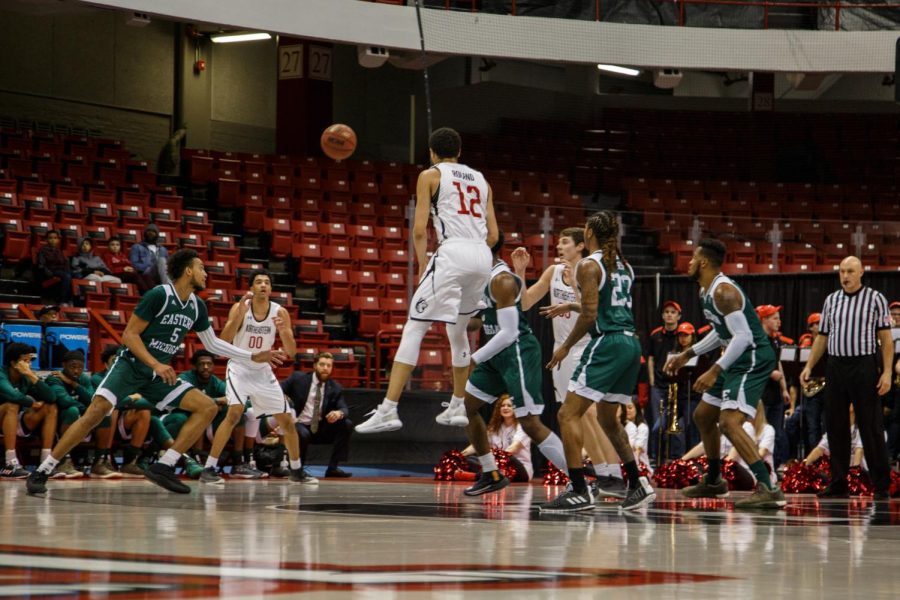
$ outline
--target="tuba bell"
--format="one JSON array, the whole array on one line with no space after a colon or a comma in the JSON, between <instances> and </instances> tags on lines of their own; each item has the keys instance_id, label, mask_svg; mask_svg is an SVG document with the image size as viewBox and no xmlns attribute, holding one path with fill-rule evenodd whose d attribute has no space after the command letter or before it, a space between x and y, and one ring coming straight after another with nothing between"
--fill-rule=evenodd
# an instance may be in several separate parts
<instances>
[{"instance_id":1,"label":"tuba bell","mask_svg":"<svg viewBox=\"0 0 900 600\"><path fill-rule=\"evenodd\" d=\"M682 432L678 416L678 384L674 382L669 384L668 389L668 406L670 421L667 431L668 434L677 434Z\"/></svg>"},{"instance_id":2,"label":"tuba bell","mask_svg":"<svg viewBox=\"0 0 900 600\"><path fill-rule=\"evenodd\" d=\"M815 378L810 378L804 386L803 384L802 391L804 397L809 398L813 397L820 393L825 386L826 382L824 377L819 377Z\"/></svg>"}]
</instances>

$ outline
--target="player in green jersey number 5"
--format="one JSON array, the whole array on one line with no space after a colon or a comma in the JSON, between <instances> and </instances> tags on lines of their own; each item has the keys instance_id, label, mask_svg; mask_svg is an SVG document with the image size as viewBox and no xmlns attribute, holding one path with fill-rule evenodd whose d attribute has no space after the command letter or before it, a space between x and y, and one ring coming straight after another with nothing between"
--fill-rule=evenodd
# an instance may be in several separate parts
<instances>
[{"instance_id":1,"label":"player in green jersey number 5","mask_svg":"<svg viewBox=\"0 0 900 600\"><path fill-rule=\"evenodd\" d=\"M181 456L198 438L216 415L217 407L214 401L185 381L179 380L170 363L188 332L194 330L206 349L216 354L239 360L280 365L286 356L281 350L251 353L218 339L210 325L206 305L195 293L205 288L207 277L203 263L196 251L184 249L173 254L168 261L168 272L172 283L157 286L144 295L131 317L122 336L124 346L98 387L88 409L63 435L51 453L32 474L25 483L30 494L45 493L47 477L58 462L121 402L127 401L131 394L138 393L161 410L170 411L179 408L192 414L181 429L174 443L161 459L145 472L147 478L172 492L187 493L191 490L174 475L174 467Z\"/></svg>"},{"instance_id":2,"label":"player in green jersey number 5","mask_svg":"<svg viewBox=\"0 0 900 600\"><path fill-rule=\"evenodd\" d=\"M672 376L692 357L725 347L723 354L710 369L697 378L693 386L694 391L703 393L702 400L694 412L693 418L699 429L708 461L708 471L699 484L682 489L682 494L690 498L721 498L728 495L728 487L720 471L720 431L730 440L757 480L756 490L750 497L735 502L735 508L776 509L785 505L785 496L779 488L773 487L765 463L760 456L755 442L742 428L746 416L754 418L764 388L777 364L775 355L753 305L738 285L721 272L726 250L725 245L716 240L701 240L688 266L688 276L699 283L704 316L714 329L704 339L668 360L664 370Z\"/></svg>"}]
</instances>

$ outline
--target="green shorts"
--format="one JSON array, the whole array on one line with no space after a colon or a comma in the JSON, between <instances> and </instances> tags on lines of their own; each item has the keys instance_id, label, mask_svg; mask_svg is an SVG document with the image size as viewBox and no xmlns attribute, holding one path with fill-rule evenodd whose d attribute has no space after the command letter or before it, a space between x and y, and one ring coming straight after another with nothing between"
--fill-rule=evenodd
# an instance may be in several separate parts
<instances>
[{"instance_id":1,"label":"green shorts","mask_svg":"<svg viewBox=\"0 0 900 600\"><path fill-rule=\"evenodd\" d=\"M96 389L95 394L102 396L111 402L115 407L122 403L129 407L134 404L127 397L132 394L137 393L161 411L169 411L179 407L182 399L194 387L188 382L178 379L175 385L168 385L148 367L134 358L126 358L119 355Z\"/></svg>"},{"instance_id":2,"label":"green shorts","mask_svg":"<svg viewBox=\"0 0 900 600\"><path fill-rule=\"evenodd\" d=\"M748 349L726 370L720 373L714 384L702 397L703 401L724 410L737 410L751 417L755 417L757 406L773 371L778 367L774 352L768 343L755 349Z\"/></svg>"},{"instance_id":3,"label":"green shorts","mask_svg":"<svg viewBox=\"0 0 900 600\"><path fill-rule=\"evenodd\" d=\"M525 335L490 359L477 365L471 374L466 385L466 392L486 403L492 404L504 393L509 394L515 408L515 415L520 418L529 415L538 415L543 412L542 383L543 374L542 359L540 344L533 335Z\"/></svg>"},{"instance_id":4,"label":"green shorts","mask_svg":"<svg viewBox=\"0 0 900 600\"><path fill-rule=\"evenodd\" d=\"M641 346L635 335L630 332L611 332L591 340L584 350L579 364L576 368L569 383L568 391L595 402L604 401L612 403L628 404L636 390L640 368Z\"/></svg>"}]
</instances>

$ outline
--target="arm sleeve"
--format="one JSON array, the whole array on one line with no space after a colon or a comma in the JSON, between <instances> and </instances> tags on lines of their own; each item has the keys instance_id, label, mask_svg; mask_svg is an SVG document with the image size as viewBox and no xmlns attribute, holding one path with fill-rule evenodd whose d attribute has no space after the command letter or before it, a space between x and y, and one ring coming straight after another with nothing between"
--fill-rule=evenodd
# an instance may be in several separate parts
<instances>
[{"instance_id":1,"label":"arm sleeve","mask_svg":"<svg viewBox=\"0 0 900 600\"><path fill-rule=\"evenodd\" d=\"M692 345L691 349L697 357L712 351L720 347L721 341L716 331L713 330L701 340Z\"/></svg>"},{"instance_id":2,"label":"arm sleeve","mask_svg":"<svg viewBox=\"0 0 900 600\"><path fill-rule=\"evenodd\" d=\"M241 349L216 337L212 329L210 327L196 333L205 348L214 354L240 360L250 361L252 355L249 351Z\"/></svg>"},{"instance_id":3,"label":"arm sleeve","mask_svg":"<svg viewBox=\"0 0 900 600\"><path fill-rule=\"evenodd\" d=\"M725 316L725 322L733 336L731 340L728 344L724 353L716 363L723 370L727 370L741 355L752 344L753 338L749 325L742 311L735 311Z\"/></svg>"},{"instance_id":4,"label":"arm sleeve","mask_svg":"<svg viewBox=\"0 0 900 600\"><path fill-rule=\"evenodd\" d=\"M830 304L831 296L828 296L825 301L821 313L819 333L821 335L828 335L831 328L830 324L831 314Z\"/></svg>"},{"instance_id":5,"label":"arm sleeve","mask_svg":"<svg viewBox=\"0 0 900 600\"><path fill-rule=\"evenodd\" d=\"M78 385L79 386L76 392L80 401L85 405L89 405L93 398L95 390L91 383L90 378L86 375L82 374L79 378Z\"/></svg>"},{"instance_id":6,"label":"arm sleeve","mask_svg":"<svg viewBox=\"0 0 900 600\"><path fill-rule=\"evenodd\" d=\"M481 363L493 357L516 341L518 337L519 318L517 306L510 306L496 311L498 323L500 330L496 335L477 351L472 354L472 360L477 363Z\"/></svg>"},{"instance_id":7,"label":"arm sleeve","mask_svg":"<svg viewBox=\"0 0 900 600\"><path fill-rule=\"evenodd\" d=\"M5 402L11 402L26 407L30 407L34 400L14 387L8 378L4 369L0 376L0 401Z\"/></svg>"},{"instance_id":8,"label":"arm sleeve","mask_svg":"<svg viewBox=\"0 0 900 600\"><path fill-rule=\"evenodd\" d=\"M72 397L65 388L63 382L54 376L49 376L46 383L54 397L59 410L64 410L78 404Z\"/></svg>"},{"instance_id":9,"label":"arm sleeve","mask_svg":"<svg viewBox=\"0 0 900 600\"><path fill-rule=\"evenodd\" d=\"M643 423L637 427L634 442L633 447L642 449L646 451L648 447L649 433L648 426L644 423Z\"/></svg>"},{"instance_id":10,"label":"arm sleeve","mask_svg":"<svg viewBox=\"0 0 900 600\"><path fill-rule=\"evenodd\" d=\"M343 413L344 417L349 417L349 409L343 396L343 389L340 385L335 382L335 392L336 398L335 402L338 410L339 410Z\"/></svg>"}]
</instances>

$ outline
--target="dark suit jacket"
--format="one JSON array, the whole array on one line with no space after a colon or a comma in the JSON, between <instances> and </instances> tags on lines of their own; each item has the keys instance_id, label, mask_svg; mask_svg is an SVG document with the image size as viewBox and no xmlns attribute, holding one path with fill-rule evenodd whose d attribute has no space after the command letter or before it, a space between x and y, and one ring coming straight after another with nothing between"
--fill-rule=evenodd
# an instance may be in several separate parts
<instances>
[{"instance_id":1,"label":"dark suit jacket","mask_svg":"<svg viewBox=\"0 0 900 600\"><path fill-rule=\"evenodd\" d=\"M294 372L290 377L281 383L282 390L290 400L298 417L302 412L308 399L313 379L313 374L305 372ZM323 390L323 403L320 413L322 420L330 411L338 410L342 412L345 418L349 416L349 409L342 395L342 386L330 378L325 384Z\"/></svg>"}]
</instances>

